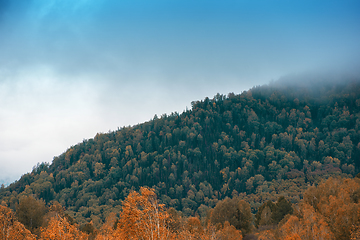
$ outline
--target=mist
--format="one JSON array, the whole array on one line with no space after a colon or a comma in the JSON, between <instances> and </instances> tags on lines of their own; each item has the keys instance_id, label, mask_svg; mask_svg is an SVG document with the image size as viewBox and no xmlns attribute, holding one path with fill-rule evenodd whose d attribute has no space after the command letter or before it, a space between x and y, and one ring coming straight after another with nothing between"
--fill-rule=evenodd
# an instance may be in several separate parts
<instances>
[{"instance_id":1,"label":"mist","mask_svg":"<svg viewBox=\"0 0 360 240\"><path fill-rule=\"evenodd\" d=\"M281 77L308 72L337 72L355 74L360 62L360 13L360 3L356 1L277 1L277 5L267 1L173 1L114 1L26 0L12 1L8 0L0 2L0 165L0 182L9 183L17 179L23 174L30 171L37 162L51 162L53 158L84 139L93 138L96 133L111 131L123 126L133 125L150 120L155 115L174 112L181 112L190 107L190 102L214 96L217 92L226 94L230 92L239 93L256 85L266 84Z\"/></svg>"}]
</instances>

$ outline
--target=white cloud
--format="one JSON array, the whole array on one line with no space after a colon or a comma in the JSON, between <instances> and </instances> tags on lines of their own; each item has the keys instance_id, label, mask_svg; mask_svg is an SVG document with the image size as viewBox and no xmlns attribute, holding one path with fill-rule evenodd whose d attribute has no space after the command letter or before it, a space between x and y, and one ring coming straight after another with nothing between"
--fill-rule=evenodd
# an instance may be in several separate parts
<instances>
[{"instance_id":1,"label":"white cloud","mask_svg":"<svg viewBox=\"0 0 360 240\"><path fill-rule=\"evenodd\" d=\"M289 73L306 71L310 68L338 65L342 62L358 62L359 48L358 14L344 4L337 3L347 15L333 17L338 8L317 5L309 9L299 1L304 10L296 8L296 15L285 11L288 5L284 8L256 2L230 2L226 4L209 1L204 9L203 4L190 1L149 1L61 0L19 0L15 2L7 1L8 5L1 5L0 28L0 131L0 180L10 177L13 181L38 162L49 161L84 138L91 138L98 132L106 132L122 126L137 124L149 120L156 114L170 113L174 111L182 112L191 101L213 96L217 93L239 92ZM338 23L337 27L328 27L327 22ZM316 21L320 10L323 21Z\"/></svg>"},{"instance_id":2,"label":"white cloud","mask_svg":"<svg viewBox=\"0 0 360 240\"><path fill-rule=\"evenodd\" d=\"M94 113L98 107L96 103L98 95L96 91L100 88L93 82L86 82L78 79L66 80L62 79L49 69L43 66L19 71L16 75L5 78L3 74L0 84L0 146L0 157L1 165L0 176L3 178L11 177L13 180L18 177L23 173L30 171L32 166L39 162L50 162L54 156L59 154L66 150L69 146L75 144L85 138L89 138L95 135L96 129L100 124L100 119Z\"/></svg>"}]
</instances>

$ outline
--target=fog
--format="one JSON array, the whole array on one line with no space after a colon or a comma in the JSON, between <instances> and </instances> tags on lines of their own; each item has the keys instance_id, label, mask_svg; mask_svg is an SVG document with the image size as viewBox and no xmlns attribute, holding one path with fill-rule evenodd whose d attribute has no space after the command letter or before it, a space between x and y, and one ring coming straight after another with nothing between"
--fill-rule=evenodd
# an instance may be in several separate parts
<instances>
[{"instance_id":1,"label":"fog","mask_svg":"<svg viewBox=\"0 0 360 240\"><path fill-rule=\"evenodd\" d=\"M69 0L2 0L0 7L0 182L9 183L17 179L23 174L30 171L37 162L51 162L53 158L84 139L93 138L97 132L107 132L123 126L134 125L152 119L155 114L182 112L194 101L213 96L217 93L226 94L230 92L239 93L256 85L266 84L273 80L306 72L326 72L331 77L333 72L355 74L360 62L360 3L356 1L288 1L280 0L275 3L267 1L192 1L188 0L174 1L157 0L153 1Z\"/></svg>"}]
</instances>

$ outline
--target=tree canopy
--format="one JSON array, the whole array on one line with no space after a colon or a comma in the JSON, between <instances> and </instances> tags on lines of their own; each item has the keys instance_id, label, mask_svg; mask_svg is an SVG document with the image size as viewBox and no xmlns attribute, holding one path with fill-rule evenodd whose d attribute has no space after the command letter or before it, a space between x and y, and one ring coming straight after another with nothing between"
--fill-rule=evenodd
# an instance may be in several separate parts
<instances>
[{"instance_id":1,"label":"tree canopy","mask_svg":"<svg viewBox=\"0 0 360 240\"><path fill-rule=\"evenodd\" d=\"M360 85L358 81L345 81L341 83L303 84L282 85L278 83L255 87L239 94L230 93L226 96L218 94L212 98L191 102L192 108L182 113L164 114L149 121L135 126L123 127L107 133L99 133L92 139L85 140L71 147L59 156L55 157L51 163L40 163L10 186L0 189L0 199L14 212L25 227L39 230L43 220L37 218L35 213L42 211L41 206L57 202L66 209L66 214L83 227L88 224L99 230L111 213L120 213L125 199L129 196L141 197L143 188L151 188L157 197L158 205L173 209L186 217L197 216L202 225L212 208L215 212L223 203L229 203L225 208L237 209L234 216L220 220L222 228L228 223L244 234L249 230L235 221L241 214L239 202L243 201L247 214L257 214L255 220L256 227L279 223L294 210L291 206L311 197L308 187L317 184L330 177L342 177L353 178L360 171ZM294 217L305 216L312 211L327 217L326 212L319 212L318 206L309 200L303 213ZM32 218L28 218L30 207L26 213L24 206L34 199L36 204ZM350 232L340 234L331 229L331 224L325 221L334 236L349 236ZM196 226L195 220L188 224ZM350 196L357 198L358 192ZM134 196L134 191L141 195Z\"/></svg>"}]
</instances>

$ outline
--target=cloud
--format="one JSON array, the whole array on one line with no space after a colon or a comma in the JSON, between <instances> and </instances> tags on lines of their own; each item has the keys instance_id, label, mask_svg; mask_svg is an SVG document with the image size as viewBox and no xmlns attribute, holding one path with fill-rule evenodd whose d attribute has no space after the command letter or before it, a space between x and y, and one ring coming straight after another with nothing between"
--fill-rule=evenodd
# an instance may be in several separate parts
<instances>
[{"instance_id":1,"label":"cloud","mask_svg":"<svg viewBox=\"0 0 360 240\"><path fill-rule=\"evenodd\" d=\"M85 138L89 138L96 134L96 130L99 126L99 120L94 113L98 107L96 104L96 86L90 86L86 83L80 81L68 82L63 82L58 76L54 76L51 70L42 68L36 69L31 68L30 70L24 70L0 82L0 133L0 159L2 167L0 171L1 178L18 178L21 173L28 172L35 163L45 161L50 162L54 156L60 154L68 148L70 143L75 144L81 140L81 135Z\"/></svg>"},{"instance_id":2,"label":"cloud","mask_svg":"<svg viewBox=\"0 0 360 240\"><path fill-rule=\"evenodd\" d=\"M192 101L214 96L218 92L225 94L229 92L238 93L255 85L264 84L283 75L321 67L326 69L341 68L352 62L359 62L360 55L359 6L357 2L345 3L337 1L316 2L310 1L283 1L278 5L264 1L177 1L157 0L153 1L135 0L120 1L102 0L48 0L20 0L16 1L2 0L0 4L0 115L0 159L3 169L0 175L15 179L38 162L48 161L84 138L91 138L98 132L106 132L125 125L132 125L149 120L156 114L170 113L174 111L182 112ZM24 167L16 170L16 164Z\"/></svg>"}]
</instances>

